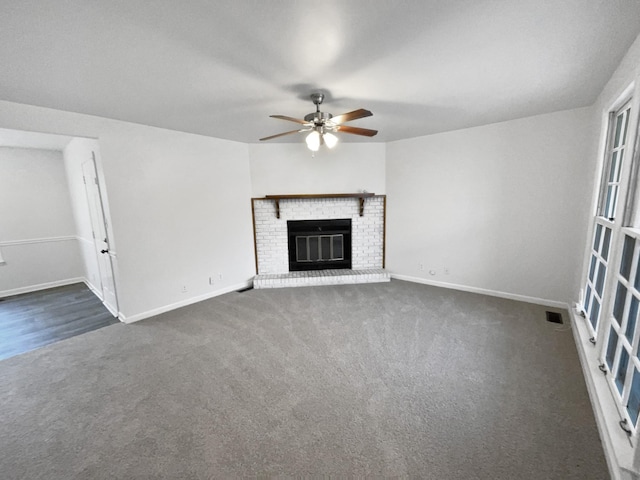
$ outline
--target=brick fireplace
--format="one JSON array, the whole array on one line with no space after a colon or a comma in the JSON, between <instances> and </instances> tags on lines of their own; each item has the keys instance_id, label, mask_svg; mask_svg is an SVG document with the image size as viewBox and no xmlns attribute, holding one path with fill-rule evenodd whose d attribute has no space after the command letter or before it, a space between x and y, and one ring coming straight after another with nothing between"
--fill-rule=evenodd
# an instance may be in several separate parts
<instances>
[{"instance_id":1,"label":"brick fireplace","mask_svg":"<svg viewBox=\"0 0 640 480\"><path fill-rule=\"evenodd\" d=\"M385 236L385 216L386 196L367 193L355 194L295 195L274 195L252 199L256 265L256 276L254 280L254 288L260 288L345 283L363 283L389 281L389 276L384 270ZM323 221L350 218L351 228L351 269L333 270L331 266L313 271L290 271L290 263L289 238L287 225L288 221Z\"/></svg>"}]
</instances>

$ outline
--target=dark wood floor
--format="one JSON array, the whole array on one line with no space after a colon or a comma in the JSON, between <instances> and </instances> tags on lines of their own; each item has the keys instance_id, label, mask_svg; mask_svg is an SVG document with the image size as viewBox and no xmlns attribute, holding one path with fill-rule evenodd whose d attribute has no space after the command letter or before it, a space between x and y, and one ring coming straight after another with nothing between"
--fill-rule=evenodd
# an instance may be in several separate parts
<instances>
[{"instance_id":1,"label":"dark wood floor","mask_svg":"<svg viewBox=\"0 0 640 480\"><path fill-rule=\"evenodd\" d=\"M119 322L104 306L101 302L84 284L79 283L0 299L0 360L41 347L45 345L117 323Z\"/></svg>"}]
</instances>

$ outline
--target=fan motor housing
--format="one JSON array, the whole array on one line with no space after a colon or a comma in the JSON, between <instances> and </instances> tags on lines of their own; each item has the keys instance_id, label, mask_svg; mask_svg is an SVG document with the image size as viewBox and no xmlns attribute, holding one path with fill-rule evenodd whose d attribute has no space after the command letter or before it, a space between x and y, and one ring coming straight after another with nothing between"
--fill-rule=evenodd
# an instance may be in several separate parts
<instances>
[{"instance_id":1,"label":"fan motor housing","mask_svg":"<svg viewBox=\"0 0 640 480\"><path fill-rule=\"evenodd\" d=\"M325 112L315 112L305 115L304 120L308 122L312 122L316 125L323 125L327 121L331 119L333 115L329 113Z\"/></svg>"}]
</instances>

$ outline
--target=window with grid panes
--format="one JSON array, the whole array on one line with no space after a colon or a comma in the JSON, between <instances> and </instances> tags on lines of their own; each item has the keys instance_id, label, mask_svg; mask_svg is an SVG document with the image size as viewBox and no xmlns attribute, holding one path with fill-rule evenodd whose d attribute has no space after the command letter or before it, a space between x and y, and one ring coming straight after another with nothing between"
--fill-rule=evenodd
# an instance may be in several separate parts
<instances>
[{"instance_id":1,"label":"window with grid panes","mask_svg":"<svg viewBox=\"0 0 640 480\"><path fill-rule=\"evenodd\" d=\"M600 313L607 270L611 238L611 228L608 221L602 219L598 219L594 231L594 237L588 274L586 284L584 303L583 307L594 333L597 329Z\"/></svg>"},{"instance_id":2,"label":"window with grid panes","mask_svg":"<svg viewBox=\"0 0 640 480\"><path fill-rule=\"evenodd\" d=\"M605 191L603 196L604 202L601 202L600 209L600 216L607 218L613 221L615 218L620 187L620 178L622 169L622 165L625 152L627 132L630 110L630 105L628 103L616 113L612 132L612 136L609 141L608 162L608 174L606 178Z\"/></svg>"},{"instance_id":3,"label":"window with grid panes","mask_svg":"<svg viewBox=\"0 0 640 480\"><path fill-rule=\"evenodd\" d=\"M627 140L627 134L630 111L630 102L627 103L612 115L609 126L607 149L602 188L599 200L598 214L594 220L594 235L590 255L589 266L585 283L582 307L593 333L597 334L601 313L607 276L607 271L611 247L613 226L615 221L620 189L621 175Z\"/></svg>"},{"instance_id":4,"label":"window with grid panes","mask_svg":"<svg viewBox=\"0 0 640 480\"><path fill-rule=\"evenodd\" d=\"M612 314L610 318L609 337L606 344L605 361L608 368L611 372L619 400L624 407L633 428L636 429L640 410L640 360L638 356L639 331L637 327L640 302L640 231L633 229L624 228L621 242L619 246L622 250L619 265L616 272L616 283L613 294Z\"/></svg>"},{"instance_id":5,"label":"window with grid panes","mask_svg":"<svg viewBox=\"0 0 640 480\"><path fill-rule=\"evenodd\" d=\"M608 139L597 214L594 220L594 231L585 286L584 308L590 326L597 333L599 323L603 324L598 338L602 340L599 353L603 365L610 373L606 378L613 395L620 406L622 414L632 433L640 431L640 360L638 353L640 330L637 325L640 308L640 229L626 227L621 213L633 206L633 201L625 197L629 188L637 179L631 180L633 172L637 170L631 162L638 162L637 157L632 159L635 136L629 133L631 113L630 101L610 116ZM600 271L604 272L600 280Z\"/></svg>"}]
</instances>

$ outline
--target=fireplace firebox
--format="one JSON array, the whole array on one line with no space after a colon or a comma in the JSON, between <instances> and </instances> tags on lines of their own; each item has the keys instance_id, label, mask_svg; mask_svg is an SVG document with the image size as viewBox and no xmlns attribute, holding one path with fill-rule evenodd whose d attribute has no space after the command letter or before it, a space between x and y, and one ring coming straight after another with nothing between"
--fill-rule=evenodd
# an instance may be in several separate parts
<instances>
[{"instance_id":1,"label":"fireplace firebox","mask_svg":"<svg viewBox=\"0 0 640 480\"><path fill-rule=\"evenodd\" d=\"M351 269L352 265L351 243L351 219L332 219L330 220L301 220L297 221L291 220L287 221L289 259L289 271L298 271L336 269Z\"/></svg>"}]
</instances>

